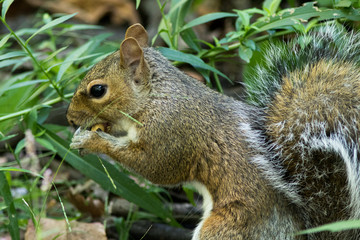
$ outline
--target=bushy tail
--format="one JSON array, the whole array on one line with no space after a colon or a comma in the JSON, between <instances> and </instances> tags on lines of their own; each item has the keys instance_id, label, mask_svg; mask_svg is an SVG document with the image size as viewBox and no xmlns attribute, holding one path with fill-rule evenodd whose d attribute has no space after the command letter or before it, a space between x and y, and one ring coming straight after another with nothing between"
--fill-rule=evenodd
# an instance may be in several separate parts
<instances>
[{"instance_id":1,"label":"bushy tail","mask_svg":"<svg viewBox=\"0 0 360 240\"><path fill-rule=\"evenodd\" d=\"M308 227L334 221L356 218L360 220L360 150L359 146L360 128L360 34L348 32L343 28L333 24L328 24L308 34L300 36L288 44L281 43L268 45L265 49L265 58L264 63L255 69L255 73L247 79L247 88L249 95L249 101L263 110L263 120L259 125L266 142L267 147L272 157L272 162L276 168L282 168L283 173L282 178L298 193L291 195L293 202L303 208L308 222ZM280 190L285 188L279 185Z\"/></svg>"}]
</instances>

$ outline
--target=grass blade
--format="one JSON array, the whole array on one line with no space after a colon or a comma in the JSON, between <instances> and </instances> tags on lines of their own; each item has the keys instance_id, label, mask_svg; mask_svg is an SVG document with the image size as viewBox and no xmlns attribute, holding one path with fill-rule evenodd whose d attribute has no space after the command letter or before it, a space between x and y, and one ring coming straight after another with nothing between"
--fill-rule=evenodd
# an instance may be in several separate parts
<instances>
[{"instance_id":1,"label":"grass blade","mask_svg":"<svg viewBox=\"0 0 360 240\"><path fill-rule=\"evenodd\" d=\"M73 13L75 14L66 15L58 18L46 24L42 27L39 29L26 40L25 45L27 45L30 40L34 37L41 32L42 32L55 26L66 21L76 15L78 13Z\"/></svg>"},{"instance_id":2,"label":"grass blade","mask_svg":"<svg viewBox=\"0 0 360 240\"><path fill-rule=\"evenodd\" d=\"M7 207L8 208L6 208L9 219L10 223L9 221L8 229L12 239L15 240L20 240L20 232L18 223L17 214L14 203L14 201L11 194L10 187L3 171L0 171L0 195L4 197L3 198Z\"/></svg>"},{"instance_id":3,"label":"grass blade","mask_svg":"<svg viewBox=\"0 0 360 240\"><path fill-rule=\"evenodd\" d=\"M359 229L360 227L360 220L349 220L345 221L341 221L327 224L314 228L301 231L295 234L298 235L309 234L326 231L334 232L345 231L343 230Z\"/></svg>"},{"instance_id":4,"label":"grass blade","mask_svg":"<svg viewBox=\"0 0 360 240\"><path fill-rule=\"evenodd\" d=\"M12 171L13 172L21 172L30 174L38 177L43 178L43 176L35 172L31 171L27 169L12 167L0 167L0 172L8 171L8 172Z\"/></svg>"},{"instance_id":5,"label":"grass blade","mask_svg":"<svg viewBox=\"0 0 360 240\"><path fill-rule=\"evenodd\" d=\"M5 45L8 40L10 39L11 35L11 33L6 35L0 40L0 48L4 46L2 45Z\"/></svg>"},{"instance_id":6,"label":"grass blade","mask_svg":"<svg viewBox=\"0 0 360 240\"><path fill-rule=\"evenodd\" d=\"M7 90L15 89L27 86L35 85L41 83L48 82L48 80L44 79L36 80L20 82L13 85L12 85L6 89L5 90L4 92L9 91Z\"/></svg>"},{"instance_id":7,"label":"grass blade","mask_svg":"<svg viewBox=\"0 0 360 240\"><path fill-rule=\"evenodd\" d=\"M22 56L26 56L26 53L22 51L15 51L7 53L1 55L0 58L0 60L4 60L6 59L18 57Z\"/></svg>"},{"instance_id":8,"label":"grass blade","mask_svg":"<svg viewBox=\"0 0 360 240\"><path fill-rule=\"evenodd\" d=\"M136 0L136 8L137 10L140 4L141 0Z\"/></svg>"}]
</instances>

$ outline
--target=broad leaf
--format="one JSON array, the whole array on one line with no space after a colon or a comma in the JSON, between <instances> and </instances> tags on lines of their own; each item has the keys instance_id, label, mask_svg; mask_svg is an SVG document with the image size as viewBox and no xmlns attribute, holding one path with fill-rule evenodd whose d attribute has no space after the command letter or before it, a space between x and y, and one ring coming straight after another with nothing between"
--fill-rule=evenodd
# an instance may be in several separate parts
<instances>
[{"instance_id":1,"label":"broad leaf","mask_svg":"<svg viewBox=\"0 0 360 240\"><path fill-rule=\"evenodd\" d=\"M263 4L263 9L267 11L270 16L274 14L275 14L275 13L279 6L281 2L281 0L265 0Z\"/></svg>"},{"instance_id":2,"label":"broad leaf","mask_svg":"<svg viewBox=\"0 0 360 240\"><path fill-rule=\"evenodd\" d=\"M239 50L239 54L240 58L247 62L248 63L249 63L251 58L253 54L253 51L248 47L241 45L240 44Z\"/></svg>"},{"instance_id":3,"label":"broad leaf","mask_svg":"<svg viewBox=\"0 0 360 240\"><path fill-rule=\"evenodd\" d=\"M195 35L194 31L190 28L181 32L180 34L182 38L188 46L197 52L200 52L201 50L201 48L199 42L197 40L196 33Z\"/></svg>"},{"instance_id":4,"label":"broad leaf","mask_svg":"<svg viewBox=\"0 0 360 240\"><path fill-rule=\"evenodd\" d=\"M169 60L182 62L187 63L191 65L196 68L201 68L207 70L209 70L225 78L230 81L231 81L228 77L213 67L212 67L207 64L200 58L196 56L189 54L184 53L179 51L167 48L161 47L157 48L165 57L169 59Z\"/></svg>"},{"instance_id":5,"label":"broad leaf","mask_svg":"<svg viewBox=\"0 0 360 240\"><path fill-rule=\"evenodd\" d=\"M212 21L223 18L228 17L237 17L238 15L234 13L218 12L214 13L207 14L193 20L186 24L182 27L182 31L183 31L188 28L191 28L198 25Z\"/></svg>"}]
</instances>

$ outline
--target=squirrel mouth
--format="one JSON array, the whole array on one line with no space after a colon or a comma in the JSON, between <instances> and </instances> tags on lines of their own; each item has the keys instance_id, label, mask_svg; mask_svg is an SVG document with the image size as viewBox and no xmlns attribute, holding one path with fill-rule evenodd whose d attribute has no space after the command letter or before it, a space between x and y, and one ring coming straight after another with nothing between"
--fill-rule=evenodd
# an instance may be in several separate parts
<instances>
[{"instance_id":1,"label":"squirrel mouth","mask_svg":"<svg viewBox=\"0 0 360 240\"><path fill-rule=\"evenodd\" d=\"M109 123L99 123L95 124L87 129L88 130L95 132L96 131L102 131L108 133L110 132L111 128L111 127Z\"/></svg>"}]
</instances>

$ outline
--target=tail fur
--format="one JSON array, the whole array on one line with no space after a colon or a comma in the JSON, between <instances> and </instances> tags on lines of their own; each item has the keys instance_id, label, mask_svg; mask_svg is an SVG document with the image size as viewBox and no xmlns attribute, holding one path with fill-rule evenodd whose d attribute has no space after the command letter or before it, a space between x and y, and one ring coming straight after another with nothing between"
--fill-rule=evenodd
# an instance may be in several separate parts
<instances>
[{"instance_id":1,"label":"tail fur","mask_svg":"<svg viewBox=\"0 0 360 240\"><path fill-rule=\"evenodd\" d=\"M291 189L291 195L287 194L291 201L303 209L306 227L311 227L339 220L360 219L360 150L359 146L360 128L360 34L349 32L334 24L328 24L308 34L300 36L288 44L271 44L265 48L266 55L264 63L256 68L256 73L247 82L247 88L249 95L249 101L254 105L262 109L263 115L259 128L272 159L272 169L264 164L262 168L267 169L268 178L279 178L278 171L270 170L280 168L282 173L281 177L288 187L273 185L281 191ZM358 239L360 234L352 232L349 239Z\"/></svg>"}]
</instances>

